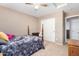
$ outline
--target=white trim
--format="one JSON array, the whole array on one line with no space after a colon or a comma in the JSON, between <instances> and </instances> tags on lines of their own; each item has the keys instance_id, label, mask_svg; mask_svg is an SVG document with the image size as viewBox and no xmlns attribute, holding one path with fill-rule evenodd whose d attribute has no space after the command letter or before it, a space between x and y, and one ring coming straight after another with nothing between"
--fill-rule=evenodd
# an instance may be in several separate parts
<instances>
[{"instance_id":1,"label":"white trim","mask_svg":"<svg viewBox=\"0 0 79 59\"><path fill-rule=\"evenodd\" d=\"M64 19L67 19L75 17L79 17L79 15L71 15L73 16L69 16Z\"/></svg>"}]
</instances>

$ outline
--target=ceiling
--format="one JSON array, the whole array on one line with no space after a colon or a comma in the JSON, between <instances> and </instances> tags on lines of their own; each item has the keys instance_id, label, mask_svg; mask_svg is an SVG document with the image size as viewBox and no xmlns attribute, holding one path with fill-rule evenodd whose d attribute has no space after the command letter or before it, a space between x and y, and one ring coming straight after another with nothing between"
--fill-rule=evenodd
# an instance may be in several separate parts
<instances>
[{"instance_id":1,"label":"ceiling","mask_svg":"<svg viewBox=\"0 0 79 59\"><path fill-rule=\"evenodd\" d=\"M52 4L54 3L48 3L48 7L41 7L37 10L31 5L27 5L24 3L0 3L0 6L2 6L15 10L29 15L37 17L43 16L49 14L50 14L54 12L59 9L61 9L65 11L65 12L72 11L70 10L74 11L78 11L79 9L79 3L67 3L67 5L59 8L57 8ZM62 3L57 3L55 4L60 5Z\"/></svg>"}]
</instances>

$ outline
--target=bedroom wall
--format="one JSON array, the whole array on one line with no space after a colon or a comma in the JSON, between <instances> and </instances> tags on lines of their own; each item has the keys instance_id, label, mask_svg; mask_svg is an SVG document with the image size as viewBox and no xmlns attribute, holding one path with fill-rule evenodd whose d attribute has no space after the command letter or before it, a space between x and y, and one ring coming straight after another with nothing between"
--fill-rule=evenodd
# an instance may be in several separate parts
<instances>
[{"instance_id":1,"label":"bedroom wall","mask_svg":"<svg viewBox=\"0 0 79 59\"><path fill-rule=\"evenodd\" d=\"M0 31L7 33L9 33L17 35L26 35L27 33L27 27L29 24L30 28L30 32L33 33L31 32L36 32L40 30L38 30L39 28L39 23L37 19L38 18L35 18L31 16L18 12L4 7L0 6Z\"/></svg>"},{"instance_id":2,"label":"bedroom wall","mask_svg":"<svg viewBox=\"0 0 79 59\"><path fill-rule=\"evenodd\" d=\"M55 27L56 31L55 29L56 33L56 39L55 39L57 44L62 45L64 45L65 39L65 25L64 27L65 23L64 17L64 13L61 9L59 12L58 10L56 14L55 15L56 19L55 23L56 21L55 25L57 25Z\"/></svg>"}]
</instances>

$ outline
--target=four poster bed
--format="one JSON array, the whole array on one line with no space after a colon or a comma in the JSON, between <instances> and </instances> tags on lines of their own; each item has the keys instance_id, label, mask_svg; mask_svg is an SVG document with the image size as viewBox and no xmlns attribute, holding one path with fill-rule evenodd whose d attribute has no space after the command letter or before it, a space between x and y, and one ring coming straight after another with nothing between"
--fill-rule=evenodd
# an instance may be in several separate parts
<instances>
[{"instance_id":1,"label":"four poster bed","mask_svg":"<svg viewBox=\"0 0 79 59\"><path fill-rule=\"evenodd\" d=\"M8 44L0 46L2 47L1 52L3 55L4 56L29 56L41 49L44 49L44 46L43 41L44 43L43 34L43 24L42 27L42 37L38 36L32 35L29 34L29 25L28 28L28 35L20 36L15 36L12 41L8 42Z\"/></svg>"}]
</instances>

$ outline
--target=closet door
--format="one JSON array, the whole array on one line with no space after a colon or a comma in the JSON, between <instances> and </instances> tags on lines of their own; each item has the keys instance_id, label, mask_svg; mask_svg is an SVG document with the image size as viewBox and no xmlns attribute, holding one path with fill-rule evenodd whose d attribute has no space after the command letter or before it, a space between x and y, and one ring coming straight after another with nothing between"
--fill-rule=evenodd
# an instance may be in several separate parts
<instances>
[{"instance_id":1,"label":"closet door","mask_svg":"<svg viewBox=\"0 0 79 59\"><path fill-rule=\"evenodd\" d=\"M71 23L70 32L71 36L70 34L71 39L79 40L79 19L77 18L73 18L75 19L72 19L70 23Z\"/></svg>"},{"instance_id":2,"label":"closet door","mask_svg":"<svg viewBox=\"0 0 79 59\"><path fill-rule=\"evenodd\" d=\"M50 19L46 19L42 20L42 22L44 30L44 39L50 41L54 42L55 40L55 19L53 18L48 18Z\"/></svg>"}]
</instances>

